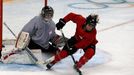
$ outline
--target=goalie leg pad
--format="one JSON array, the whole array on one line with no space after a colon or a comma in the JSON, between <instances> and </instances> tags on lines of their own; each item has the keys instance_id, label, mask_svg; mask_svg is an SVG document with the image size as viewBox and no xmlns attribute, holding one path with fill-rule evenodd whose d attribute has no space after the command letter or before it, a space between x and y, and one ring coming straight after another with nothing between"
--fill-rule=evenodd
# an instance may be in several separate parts
<instances>
[{"instance_id":1,"label":"goalie leg pad","mask_svg":"<svg viewBox=\"0 0 134 75\"><path fill-rule=\"evenodd\" d=\"M25 50L21 51L23 50L11 50L5 51L7 50L2 50L2 57L1 58L3 63L8 63L21 64L34 64L34 62L30 59L29 54L28 56ZM40 59L41 60L42 60L41 55L41 51L37 50L33 50L32 52L36 55L36 57Z\"/></svg>"},{"instance_id":2,"label":"goalie leg pad","mask_svg":"<svg viewBox=\"0 0 134 75\"><path fill-rule=\"evenodd\" d=\"M30 39L29 33L25 32L21 32L18 37L16 43L15 47L20 49L24 49L27 45L28 46Z\"/></svg>"}]
</instances>

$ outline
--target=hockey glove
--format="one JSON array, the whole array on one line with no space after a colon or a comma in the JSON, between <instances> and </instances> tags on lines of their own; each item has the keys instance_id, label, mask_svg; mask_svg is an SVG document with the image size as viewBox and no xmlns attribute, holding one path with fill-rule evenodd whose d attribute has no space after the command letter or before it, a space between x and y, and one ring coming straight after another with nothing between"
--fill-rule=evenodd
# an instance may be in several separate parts
<instances>
[{"instance_id":1,"label":"hockey glove","mask_svg":"<svg viewBox=\"0 0 134 75\"><path fill-rule=\"evenodd\" d=\"M56 24L57 30L59 30L63 28L63 26L67 23L63 20L65 19L60 18L59 22Z\"/></svg>"},{"instance_id":2,"label":"hockey glove","mask_svg":"<svg viewBox=\"0 0 134 75\"><path fill-rule=\"evenodd\" d=\"M78 49L74 46L73 46L69 48L71 49L69 50L73 50L74 51Z\"/></svg>"},{"instance_id":3,"label":"hockey glove","mask_svg":"<svg viewBox=\"0 0 134 75\"><path fill-rule=\"evenodd\" d=\"M72 47L70 47L68 51L69 55L70 55L74 54L77 50L78 49L74 46Z\"/></svg>"}]
</instances>

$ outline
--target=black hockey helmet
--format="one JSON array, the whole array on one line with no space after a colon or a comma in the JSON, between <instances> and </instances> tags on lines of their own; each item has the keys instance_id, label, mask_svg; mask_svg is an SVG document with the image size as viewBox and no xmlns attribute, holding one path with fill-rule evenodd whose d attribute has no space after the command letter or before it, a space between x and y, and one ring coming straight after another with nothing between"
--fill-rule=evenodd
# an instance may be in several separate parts
<instances>
[{"instance_id":1,"label":"black hockey helmet","mask_svg":"<svg viewBox=\"0 0 134 75\"><path fill-rule=\"evenodd\" d=\"M83 24L83 29L88 32L92 31L96 26L97 22L98 24L99 18L98 20L98 15L94 14L90 14L86 19L86 22L84 26Z\"/></svg>"},{"instance_id":2,"label":"black hockey helmet","mask_svg":"<svg viewBox=\"0 0 134 75\"><path fill-rule=\"evenodd\" d=\"M96 26L97 23L99 22L98 15L94 14L90 14L86 19L86 24L88 24Z\"/></svg>"},{"instance_id":3,"label":"black hockey helmet","mask_svg":"<svg viewBox=\"0 0 134 75\"><path fill-rule=\"evenodd\" d=\"M41 12L41 16L44 18L52 18L54 13L54 12L53 8L49 6L46 6L42 8Z\"/></svg>"}]
</instances>

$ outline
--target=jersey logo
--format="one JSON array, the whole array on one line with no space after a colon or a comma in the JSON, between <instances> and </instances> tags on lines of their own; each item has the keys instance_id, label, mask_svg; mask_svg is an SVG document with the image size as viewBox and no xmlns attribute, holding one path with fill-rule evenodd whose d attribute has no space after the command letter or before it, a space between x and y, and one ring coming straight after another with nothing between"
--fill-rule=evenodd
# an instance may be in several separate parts
<instances>
[{"instance_id":1,"label":"jersey logo","mask_svg":"<svg viewBox=\"0 0 134 75\"><path fill-rule=\"evenodd\" d=\"M52 31L50 31L49 34L50 36L52 33Z\"/></svg>"},{"instance_id":2,"label":"jersey logo","mask_svg":"<svg viewBox=\"0 0 134 75\"><path fill-rule=\"evenodd\" d=\"M83 37L79 35L79 37L82 41Z\"/></svg>"}]
</instances>

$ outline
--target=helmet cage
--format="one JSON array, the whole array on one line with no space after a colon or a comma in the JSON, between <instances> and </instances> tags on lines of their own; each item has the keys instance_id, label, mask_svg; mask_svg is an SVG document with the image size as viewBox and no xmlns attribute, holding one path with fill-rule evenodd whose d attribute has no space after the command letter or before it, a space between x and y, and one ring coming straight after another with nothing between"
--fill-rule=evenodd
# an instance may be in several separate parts
<instances>
[{"instance_id":1,"label":"helmet cage","mask_svg":"<svg viewBox=\"0 0 134 75\"><path fill-rule=\"evenodd\" d=\"M53 17L53 12L54 14L53 8L49 6L46 6L42 8L41 15L43 18L49 19Z\"/></svg>"}]
</instances>

